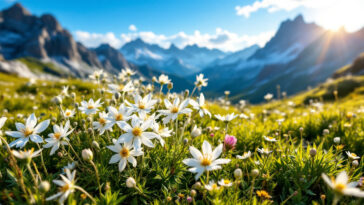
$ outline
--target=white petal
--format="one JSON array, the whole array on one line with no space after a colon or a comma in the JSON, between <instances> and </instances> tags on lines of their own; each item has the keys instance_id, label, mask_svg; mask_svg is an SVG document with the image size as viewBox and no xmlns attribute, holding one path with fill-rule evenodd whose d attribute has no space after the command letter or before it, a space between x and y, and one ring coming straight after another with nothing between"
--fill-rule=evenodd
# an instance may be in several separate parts
<instances>
[{"instance_id":1,"label":"white petal","mask_svg":"<svg viewBox=\"0 0 364 205\"><path fill-rule=\"evenodd\" d=\"M335 182L336 180L336 184L337 183L345 184L346 185L348 181L348 177L346 171L342 171L336 178Z\"/></svg>"},{"instance_id":2,"label":"white petal","mask_svg":"<svg viewBox=\"0 0 364 205\"><path fill-rule=\"evenodd\" d=\"M191 154L194 158L199 160L200 159L203 157L201 152L199 150L192 146L190 146L189 149Z\"/></svg>"},{"instance_id":3,"label":"white petal","mask_svg":"<svg viewBox=\"0 0 364 205\"><path fill-rule=\"evenodd\" d=\"M205 154L211 154L212 153L212 149L210 143L206 141L204 141L202 147L202 153Z\"/></svg>"},{"instance_id":4,"label":"white petal","mask_svg":"<svg viewBox=\"0 0 364 205\"><path fill-rule=\"evenodd\" d=\"M134 157L130 156L129 158L128 156L128 161L134 166L132 167L136 167L137 163L136 159Z\"/></svg>"},{"instance_id":5,"label":"white petal","mask_svg":"<svg viewBox=\"0 0 364 205\"><path fill-rule=\"evenodd\" d=\"M109 162L109 164L112 164L117 162L122 159L121 158L120 154L114 154L111 158Z\"/></svg>"},{"instance_id":6,"label":"white petal","mask_svg":"<svg viewBox=\"0 0 364 205\"><path fill-rule=\"evenodd\" d=\"M40 123L34 128L34 132L36 133L40 133L44 131L49 125L50 124L50 120L46 120Z\"/></svg>"},{"instance_id":7,"label":"white petal","mask_svg":"<svg viewBox=\"0 0 364 205\"><path fill-rule=\"evenodd\" d=\"M30 115L27 119L26 123L26 127L30 128L34 128L37 123L37 119L34 114L34 113Z\"/></svg>"},{"instance_id":8,"label":"white petal","mask_svg":"<svg viewBox=\"0 0 364 205\"><path fill-rule=\"evenodd\" d=\"M120 172L121 172L125 169L126 165L126 160L125 159L121 159L118 165L119 171Z\"/></svg>"},{"instance_id":9,"label":"white petal","mask_svg":"<svg viewBox=\"0 0 364 205\"><path fill-rule=\"evenodd\" d=\"M220 144L220 145L216 147L212 153L212 160L214 160L218 158L221 154L223 149L223 144Z\"/></svg>"}]
</instances>

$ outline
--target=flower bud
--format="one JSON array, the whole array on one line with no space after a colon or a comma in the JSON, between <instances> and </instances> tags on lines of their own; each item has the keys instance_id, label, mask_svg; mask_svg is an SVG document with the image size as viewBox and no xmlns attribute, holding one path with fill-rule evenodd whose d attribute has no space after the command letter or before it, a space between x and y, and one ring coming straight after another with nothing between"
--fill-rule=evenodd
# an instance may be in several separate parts
<instances>
[{"instance_id":1,"label":"flower bud","mask_svg":"<svg viewBox=\"0 0 364 205\"><path fill-rule=\"evenodd\" d=\"M333 140L335 144L339 144L340 142L340 137L335 137Z\"/></svg>"},{"instance_id":2,"label":"flower bud","mask_svg":"<svg viewBox=\"0 0 364 205\"><path fill-rule=\"evenodd\" d=\"M225 135L224 142L224 146L226 150L229 150L234 149L237 142L237 138L234 136L229 135Z\"/></svg>"},{"instance_id":3,"label":"flower bud","mask_svg":"<svg viewBox=\"0 0 364 205\"><path fill-rule=\"evenodd\" d=\"M74 99L76 98L76 93L74 92L71 93L71 98Z\"/></svg>"},{"instance_id":4,"label":"flower bud","mask_svg":"<svg viewBox=\"0 0 364 205\"><path fill-rule=\"evenodd\" d=\"M243 174L241 169L239 168L238 168L234 170L234 176L236 180L237 178L237 180L242 178L242 176Z\"/></svg>"},{"instance_id":5,"label":"flower bud","mask_svg":"<svg viewBox=\"0 0 364 205\"><path fill-rule=\"evenodd\" d=\"M329 130L328 129L324 129L323 131L323 135L328 135L329 134Z\"/></svg>"},{"instance_id":6,"label":"flower bud","mask_svg":"<svg viewBox=\"0 0 364 205\"><path fill-rule=\"evenodd\" d=\"M189 95L189 90L187 88L184 92L184 96L186 99Z\"/></svg>"},{"instance_id":7,"label":"flower bud","mask_svg":"<svg viewBox=\"0 0 364 205\"><path fill-rule=\"evenodd\" d=\"M106 182L104 189L105 189L105 192L107 192L111 189L110 184L110 182Z\"/></svg>"},{"instance_id":8,"label":"flower bud","mask_svg":"<svg viewBox=\"0 0 364 205\"><path fill-rule=\"evenodd\" d=\"M183 141L184 144L187 144L188 143L188 139L186 138L184 138Z\"/></svg>"},{"instance_id":9,"label":"flower bud","mask_svg":"<svg viewBox=\"0 0 364 205\"><path fill-rule=\"evenodd\" d=\"M301 126L299 129L300 132L303 132L304 130L303 126L302 128Z\"/></svg>"},{"instance_id":10,"label":"flower bud","mask_svg":"<svg viewBox=\"0 0 364 205\"><path fill-rule=\"evenodd\" d=\"M63 104L62 103L62 98L59 96L57 96L53 98L52 101L54 103L57 105Z\"/></svg>"},{"instance_id":11,"label":"flower bud","mask_svg":"<svg viewBox=\"0 0 364 205\"><path fill-rule=\"evenodd\" d=\"M173 88L173 83L169 83L167 86L168 90L174 89Z\"/></svg>"},{"instance_id":12,"label":"flower bud","mask_svg":"<svg viewBox=\"0 0 364 205\"><path fill-rule=\"evenodd\" d=\"M133 188L136 187L136 182L134 178L132 177L128 177L130 178L127 178L126 182L126 186L129 188Z\"/></svg>"},{"instance_id":13,"label":"flower bud","mask_svg":"<svg viewBox=\"0 0 364 205\"><path fill-rule=\"evenodd\" d=\"M57 155L58 157L62 158L63 157L63 153L62 152L58 152Z\"/></svg>"},{"instance_id":14,"label":"flower bud","mask_svg":"<svg viewBox=\"0 0 364 205\"><path fill-rule=\"evenodd\" d=\"M167 202L168 200L170 202L172 199L172 197L168 196L167 198Z\"/></svg>"},{"instance_id":15,"label":"flower bud","mask_svg":"<svg viewBox=\"0 0 364 205\"><path fill-rule=\"evenodd\" d=\"M117 100L121 97L119 92L115 92L114 95L115 99Z\"/></svg>"},{"instance_id":16,"label":"flower bud","mask_svg":"<svg viewBox=\"0 0 364 205\"><path fill-rule=\"evenodd\" d=\"M86 161L91 161L93 158L93 154L91 150L89 149L85 149L83 150L82 151L82 158Z\"/></svg>"},{"instance_id":17,"label":"flower bud","mask_svg":"<svg viewBox=\"0 0 364 205\"><path fill-rule=\"evenodd\" d=\"M317 152L315 148L311 148L309 153L310 153L311 158L312 157L315 157L317 153Z\"/></svg>"},{"instance_id":18,"label":"flower bud","mask_svg":"<svg viewBox=\"0 0 364 205\"><path fill-rule=\"evenodd\" d=\"M198 129L196 125L195 125L192 130L191 132L191 136L194 138L200 136L201 134L201 130L199 127Z\"/></svg>"},{"instance_id":19,"label":"flower bud","mask_svg":"<svg viewBox=\"0 0 364 205\"><path fill-rule=\"evenodd\" d=\"M352 166L355 167L357 167L359 164L358 160L353 160L352 162Z\"/></svg>"},{"instance_id":20,"label":"flower bud","mask_svg":"<svg viewBox=\"0 0 364 205\"><path fill-rule=\"evenodd\" d=\"M93 147L99 149L100 149L99 143L97 141L93 141L92 144Z\"/></svg>"},{"instance_id":21,"label":"flower bud","mask_svg":"<svg viewBox=\"0 0 364 205\"><path fill-rule=\"evenodd\" d=\"M196 190L192 189L190 192L191 196L194 197L195 197L197 193Z\"/></svg>"},{"instance_id":22,"label":"flower bud","mask_svg":"<svg viewBox=\"0 0 364 205\"><path fill-rule=\"evenodd\" d=\"M188 203L191 203L193 200L191 196L188 196L186 200L187 200Z\"/></svg>"},{"instance_id":23,"label":"flower bud","mask_svg":"<svg viewBox=\"0 0 364 205\"><path fill-rule=\"evenodd\" d=\"M39 186L39 190L44 193L49 191L50 189L50 183L47 181L42 181Z\"/></svg>"},{"instance_id":24,"label":"flower bud","mask_svg":"<svg viewBox=\"0 0 364 205\"><path fill-rule=\"evenodd\" d=\"M321 200L325 200L326 199L326 195L322 194L323 195L320 195Z\"/></svg>"},{"instance_id":25,"label":"flower bud","mask_svg":"<svg viewBox=\"0 0 364 205\"><path fill-rule=\"evenodd\" d=\"M201 183L200 182L196 182L192 187L194 189L200 189L201 187Z\"/></svg>"},{"instance_id":26,"label":"flower bud","mask_svg":"<svg viewBox=\"0 0 364 205\"><path fill-rule=\"evenodd\" d=\"M259 175L259 170L258 169L254 169L251 171L251 175L254 177L260 176Z\"/></svg>"}]
</instances>

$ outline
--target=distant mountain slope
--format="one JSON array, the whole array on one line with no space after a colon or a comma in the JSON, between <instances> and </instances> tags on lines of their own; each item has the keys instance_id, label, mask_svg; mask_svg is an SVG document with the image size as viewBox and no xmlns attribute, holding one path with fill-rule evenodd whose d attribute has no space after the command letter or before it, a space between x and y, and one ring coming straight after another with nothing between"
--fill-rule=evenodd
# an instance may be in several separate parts
<instances>
[{"instance_id":1,"label":"distant mountain slope","mask_svg":"<svg viewBox=\"0 0 364 205\"><path fill-rule=\"evenodd\" d=\"M361 53L355 60L352 64L348 65L345 66L339 69L333 74L333 78L338 78L343 76L352 75L364 75L364 53Z\"/></svg>"},{"instance_id":2,"label":"distant mountain slope","mask_svg":"<svg viewBox=\"0 0 364 205\"><path fill-rule=\"evenodd\" d=\"M196 45L191 45L184 48L180 49L173 44L167 49L161 47L155 44L148 44L139 38L125 44L120 50L124 55L127 60L137 65L148 65L162 72L184 76L188 75L195 72L199 71L208 64L212 62L217 59L222 58L228 54L216 49L211 49L200 47Z\"/></svg>"}]
</instances>

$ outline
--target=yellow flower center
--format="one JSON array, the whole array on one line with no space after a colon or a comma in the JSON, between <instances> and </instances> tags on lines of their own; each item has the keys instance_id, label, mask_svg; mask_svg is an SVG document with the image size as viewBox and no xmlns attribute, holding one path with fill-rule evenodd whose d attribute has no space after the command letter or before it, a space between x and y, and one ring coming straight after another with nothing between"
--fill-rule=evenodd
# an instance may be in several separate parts
<instances>
[{"instance_id":1,"label":"yellow flower center","mask_svg":"<svg viewBox=\"0 0 364 205\"><path fill-rule=\"evenodd\" d=\"M211 188L213 189L217 189L218 188L217 184L213 183L215 184L212 184Z\"/></svg>"},{"instance_id":2,"label":"yellow flower center","mask_svg":"<svg viewBox=\"0 0 364 205\"><path fill-rule=\"evenodd\" d=\"M136 127L132 129L132 134L135 136L141 136L142 132L141 128L137 127Z\"/></svg>"},{"instance_id":3,"label":"yellow flower center","mask_svg":"<svg viewBox=\"0 0 364 205\"><path fill-rule=\"evenodd\" d=\"M354 153L351 153L352 158L353 157L357 157L358 156Z\"/></svg>"},{"instance_id":4,"label":"yellow flower center","mask_svg":"<svg viewBox=\"0 0 364 205\"><path fill-rule=\"evenodd\" d=\"M25 136L29 136L29 135L33 134L33 130L28 128L26 128L23 132Z\"/></svg>"},{"instance_id":5,"label":"yellow flower center","mask_svg":"<svg viewBox=\"0 0 364 205\"><path fill-rule=\"evenodd\" d=\"M94 105L88 105L88 107L86 108L90 109L94 109Z\"/></svg>"},{"instance_id":6,"label":"yellow flower center","mask_svg":"<svg viewBox=\"0 0 364 205\"><path fill-rule=\"evenodd\" d=\"M201 161L200 164L203 166L208 166L212 163L210 157L208 156L204 156Z\"/></svg>"},{"instance_id":7,"label":"yellow flower center","mask_svg":"<svg viewBox=\"0 0 364 205\"><path fill-rule=\"evenodd\" d=\"M119 90L122 90L124 87L124 85L122 84L119 85Z\"/></svg>"},{"instance_id":8,"label":"yellow flower center","mask_svg":"<svg viewBox=\"0 0 364 205\"><path fill-rule=\"evenodd\" d=\"M99 121L100 124L104 125L106 123L106 119L102 118L100 118Z\"/></svg>"},{"instance_id":9,"label":"yellow flower center","mask_svg":"<svg viewBox=\"0 0 364 205\"><path fill-rule=\"evenodd\" d=\"M61 133L57 132L58 133L54 133L54 137L57 139L59 139L61 137Z\"/></svg>"},{"instance_id":10,"label":"yellow flower center","mask_svg":"<svg viewBox=\"0 0 364 205\"><path fill-rule=\"evenodd\" d=\"M65 192L70 189L70 188L69 184L66 184L60 188L61 193L62 192Z\"/></svg>"},{"instance_id":11,"label":"yellow flower center","mask_svg":"<svg viewBox=\"0 0 364 205\"><path fill-rule=\"evenodd\" d=\"M268 137L268 139L273 140L275 138L271 137Z\"/></svg>"},{"instance_id":12,"label":"yellow flower center","mask_svg":"<svg viewBox=\"0 0 364 205\"><path fill-rule=\"evenodd\" d=\"M230 180L225 179L224 182L224 184L229 184L230 182Z\"/></svg>"},{"instance_id":13,"label":"yellow flower center","mask_svg":"<svg viewBox=\"0 0 364 205\"><path fill-rule=\"evenodd\" d=\"M337 185L336 183L334 189L339 192L342 192L346 187L346 185L341 183L337 183Z\"/></svg>"},{"instance_id":14,"label":"yellow flower center","mask_svg":"<svg viewBox=\"0 0 364 205\"><path fill-rule=\"evenodd\" d=\"M139 105L139 109L145 109L145 105L141 103Z\"/></svg>"},{"instance_id":15,"label":"yellow flower center","mask_svg":"<svg viewBox=\"0 0 364 205\"><path fill-rule=\"evenodd\" d=\"M69 112L68 110L65 114L67 115L65 116L70 116L71 114L70 110Z\"/></svg>"},{"instance_id":16,"label":"yellow flower center","mask_svg":"<svg viewBox=\"0 0 364 205\"><path fill-rule=\"evenodd\" d=\"M117 122L118 121L123 120L123 115L121 114L117 114L115 118Z\"/></svg>"},{"instance_id":17,"label":"yellow flower center","mask_svg":"<svg viewBox=\"0 0 364 205\"><path fill-rule=\"evenodd\" d=\"M128 148L124 147L120 150L120 155L125 158L126 157L130 156L129 155L129 151Z\"/></svg>"},{"instance_id":18,"label":"yellow flower center","mask_svg":"<svg viewBox=\"0 0 364 205\"><path fill-rule=\"evenodd\" d=\"M171 108L171 113L177 113L179 111L178 107L175 107L175 106Z\"/></svg>"}]
</instances>

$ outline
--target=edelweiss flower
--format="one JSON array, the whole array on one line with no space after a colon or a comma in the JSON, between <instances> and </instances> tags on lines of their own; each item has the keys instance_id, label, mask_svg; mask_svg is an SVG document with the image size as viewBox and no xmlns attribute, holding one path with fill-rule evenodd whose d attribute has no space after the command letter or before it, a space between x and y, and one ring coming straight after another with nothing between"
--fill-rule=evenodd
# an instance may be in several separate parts
<instances>
[{"instance_id":1,"label":"edelweiss flower","mask_svg":"<svg viewBox=\"0 0 364 205\"><path fill-rule=\"evenodd\" d=\"M221 187L218 186L214 181L210 181L208 185L207 183L205 186L205 190L206 189L209 191L216 191L220 189Z\"/></svg>"},{"instance_id":2,"label":"edelweiss flower","mask_svg":"<svg viewBox=\"0 0 364 205\"><path fill-rule=\"evenodd\" d=\"M135 158L135 156L140 156L144 154L142 150L141 152L141 149L137 150L133 149L132 151L132 145L130 144L124 143L122 147L120 144L116 141L118 140L113 139L113 141L114 145L108 146L106 147L108 148L112 151L117 153L112 156L109 162L109 164L111 164L119 162L118 166L119 170L119 172L122 172L125 168L127 164L127 162L129 162L134 166L132 167L136 167L137 163L137 161Z\"/></svg>"},{"instance_id":3,"label":"edelweiss flower","mask_svg":"<svg viewBox=\"0 0 364 205\"><path fill-rule=\"evenodd\" d=\"M158 83L162 85L163 85L167 84L171 82L167 75L161 74L158 79Z\"/></svg>"},{"instance_id":4,"label":"edelweiss flower","mask_svg":"<svg viewBox=\"0 0 364 205\"><path fill-rule=\"evenodd\" d=\"M54 124L53 129L54 133L50 133L48 136L50 137L44 140L48 143L43 146L44 148L48 148L52 147L50 154L51 155L53 155L59 148L61 144L66 145L68 145L67 141L68 143L69 139L66 137L73 132L73 129L69 131L70 127L70 123L68 120L65 125L66 126L60 125L61 126L55 125Z\"/></svg>"},{"instance_id":5,"label":"edelweiss flower","mask_svg":"<svg viewBox=\"0 0 364 205\"><path fill-rule=\"evenodd\" d=\"M198 111L201 117L203 117L205 115L209 115L207 116L211 117L211 113L207 110L207 105L205 103L205 99L203 93L201 93L199 98L198 102L194 101L195 100L190 100L190 104L192 105L194 109Z\"/></svg>"},{"instance_id":6,"label":"edelweiss flower","mask_svg":"<svg viewBox=\"0 0 364 205\"><path fill-rule=\"evenodd\" d=\"M218 183L220 186L229 187L233 185L233 184L230 180L226 179L220 179L222 180L218 181Z\"/></svg>"},{"instance_id":7,"label":"edelweiss flower","mask_svg":"<svg viewBox=\"0 0 364 205\"><path fill-rule=\"evenodd\" d=\"M42 122L37 125L37 119L33 112L29 117L28 117L25 125L22 123L15 123L17 130L18 131L9 131L5 132L5 134L19 139L14 141L9 144L10 147L16 146L18 148L23 148L27 143L30 140L36 143L40 143L43 142L43 138L38 135L42 132L47 128L50 122L50 120L46 120Z\"/></svg>"},{"instance_id":8,"label":"edelweiss flower","mask_svg":"<svg viewBox=\"0 0 364 205\"><path fill-rule=\"evenodd\" d=\"M106 74L103 70L99 69L101 70L94 71L94 73L89 76L89 78L98 82L106 78L107 76L107 72Z\"/></svg>"},{"instance_id":9,"label":"edelweiss flower","mask_svg":"<svg viewBox=\"0 0 364 205\"><path fill-rule=\"evenodd\" d=\"M273 152L267 149L269 148L257 148L257 151L262 154L268 155Z\"/></svg>"},{"instance_id":10,"label":"edelweiss flower","mask_svg":"<svg viewBox=\"0 0 364 205\"><path fill-rule=\"evenodd\" d=\"M119 109L114 108L116 107L110 106L108 108L108 112L109 110L108 116L108 118L111 122L113 127L118 121L125 121L129 120L131 112L132 111L123 104L122 103L119 107Z\"/></svg>"},{"instance_id":11,"label":"edelweiss flower","mask_svg":"<svg viewBox=\"0 0 364 205\"><path fill-rule=\"evenodd\" d=\"M12 154L16 157L20 159L25 159L29 160L35 157L39 156L39 155L42 151L42 149L39 150L34 152L34 148L32 148L29 150L20 151L12 150Z\"/></svg>"},{"instance_id":12,"label":"edelweiss flower","mask_svg":"<svg viewBox=\"0 0 364 205\"><path fill-rule=\"evenodd\" d=\"M109 91L109 92L114 94L115 93L120 93L129 92L133 91L134 88L132 83L130 80L126 85L122 84L116 85L118 84L110 84L108 85Z\"/></svg>"},{"instance_id":13,"label":"edelweiss flower","mask_svg":"<svg viewBox=\"0 0 364 205\"><path fill-rule=\"evenodd\" d=\"M330 188L334 190L337 194L344 195L359 197L363 198L364 196L364 192L359 189L360 188L354 188L356 187L358 183L356 182L354 182L348 183L349 178L346 172L347 171L343 171L335 178L337 179L333 178L330 179L327 175L323 173L322 176L323 179Z\"/></svg>"},{"instance_id":14,"label":"edelweiss flower","mask_svg":"<svg viewBox=\"0 0 364 205\"><path fill-rule=\"evenodd\" d=\"M76 187L75 184L75 178L76 170L73 171L71 175L71 173L69 169L66 169L66 176L62 175L63 174L60 175L62 179L63 180L53 180L53 184L54 183L59 186L60 186L59 191L58 193L54 195L47 198L45 199L48 201L53 200L57 198L59 198L58 200L59 204L64 204L64 202L68 197L70 194L74 192Z\"/></svg>"},{"instance_id":15,"label":"edelweiss flower","mask_svg":"<svg viewBox=\"0 0 364 205\"><path fill-rule=\"evenodd\" d=\"M152 99L152 94L150 93L143 98L138 94L135 95L134 100L134 104L132 104L127 101L125 101L128 106L131 106L132 110L140 114L145 113L149 113L152 109L154 105L157 101Z\"/></svg>"},{"instance_id":16,"label":"edelweiss flower","mask_svg":"<svg viewBox=\"0 0 364 205\"><path fill-rule=\"evenodd\" d=\"M170 130L166 127L164 127L164 128L157 123L153 123L152 127L154 132L159 136L157 137L156 137L160 142L163 147L165 142L162 137L170 137L172 132L172 130Z\"/></svg>"},{"instance_id":17,"label":"edelweiss flower","mask_svg":"<svg viewBox=\"0 0 364 205\"><path fill-rule=\"evenodd\" d=\"M127 67L121 70L121 75L123 75L129 77L135 74L136 74L136 72Z\"/></svg>"},{"instance_id":18,"label":"edelweiss flower","mask_svg":"<svg viewBox=\"0 0 364 205\"><path fill-rule=\"evenodd\" d=\"M189 149L191 154L194 158L192 158L184 159L183 162L185 165L193 167L188 170L193 173L198 173L194 176L196 180L202 175L204 171L210 171L218 169L221 169L221 164L226 164L230 162L232 160L228 159L219 159L217 158L221 155L223 148L223 144L221 144L214 149L212 152L212 148L210 144L206 141L204 141L202 147L202 154L199 150L192 146L191 145Z\"/></svg>"},{"instance_id":19,"label":"edelweiss flower","mask_svg":"<svg viewBox=\"0 0 364 205\"><path fill-rule=\"evenodd\" d=\"M93 129L97 130L99 131L99 135L101 135L107 130L113 131L112 130L112 126L116 123L111 122L108 117L109 117L107 113L103 112L100 112L98 121L93 122Z\"/></svg>"},{"instance_id":20,"label":"edelweiss flower","mask_svg":"<svg viewBox=\"0 0 364 205\"><path fill-rule=\"evenodd\" d=\"M275 138L268 136L264 136L264 139L269 142L276 142L277 140Z\"/></svg>"},{"instance_id":21,"label":"edelweiss flower","mask_svg":"<svg viewBox=\"0 0 364 205\"><path fill-rule=\"evenodd\" d=\"M131 123L132 127L127 123L123 121L117 122L117 124L120 128L126 132L126 133L121 135L118 140L119 143L125 143L130 145L133 144L135 150L139 150L140 149L142 144L146 145L148 147L154 147L154 145L151 140L151 139L155 138L159 138L157 134L153 132L144 132L149 128L150 128L153 122L152 120L143 121L133 115Z\"/></svg>"},{"instance_id":22,"label":"edelweiss flower","mask_svg":"<svg viewBox=\"0 0 364 205\"><path fill-rule=\"evenodd\" d=\"M173 121L177 118L179 114L186 114L192 112L192 110L188 108L185 108L188 106L189 100L187 99L183 101L180 104L180 100L177 96L174 100L173 104L171 104L166 98L164 101L165 107L166 105L167 110L161 110L157 111L159 112L166 116L163 120L163 123L166 124L172 120Z\"/></svg>"},{"instance_id":23,"label":"edelweiss flower","mask_svg":"<svg viewBox=\"0 0 364 205\"><path fill-rule=\"evenodd\" d=\"M246 159L250 158L251 157L251 153L249 150L248 152L244 152L242 156L240 155L235 156L239 159L245 160Z\"/></svg>"},{"instance_id":24,"label":"edelweiss flower","mask_svg":"<svg viewBox=\"0 0 364 205\"><path fill-rule=\"evenodd\" d=\"M361 158L354 153L352 153L348 151L346 151L346 153L350 159L354 160L359 159Z\"/></svg>"},{"instance_id":25,"label":"edelweiss flower","mask_svg":"<svg viewBox=\"0 0 364 205\"><path fill-rule=\"evenodd\" d=\"M100 100L102 99L98 99L95 103L93 99L89 99L88 103L87 101L82 101L81 103L81 107L80 105L79 110L83 113L87 115L94 114L98 111L98 109L101 105Z\"/></svg>"},{"instance_id":26,"label":"edelweiss flower","mask_svg":"<svg viewBox=\"0 0 364 205\"><path fill-rule=\"evenodd\" d=\"M75 113L75 112L74 108L73 110L67 109L64 111L62 109L62 114L64 118L70 118L74 117Z\"/></svg>"},{"instance_id":27,"label":"edelweiss flower","mask_svg":"<svg viewBox=\"0 0 364 205\"><path fill-rule=\"evenodd\" d=\"M206 87L207 85L207 83L208 79L204 79L204 74L200 74L196 76L196 79L195 83L196 87Z\"/></svg>"},{"instance_id":28,"label":"edelweiss flower","mask_svg":"<svg viewBox=\"0 0 364 205\"><path fill-rule=\"evenodd\" d=\"M219 114L215 115L215 117L219 120L224 122L228 122L236 118L238 115L236 115L233 113L223 116Z\"/></svg>"}]
</instances>

